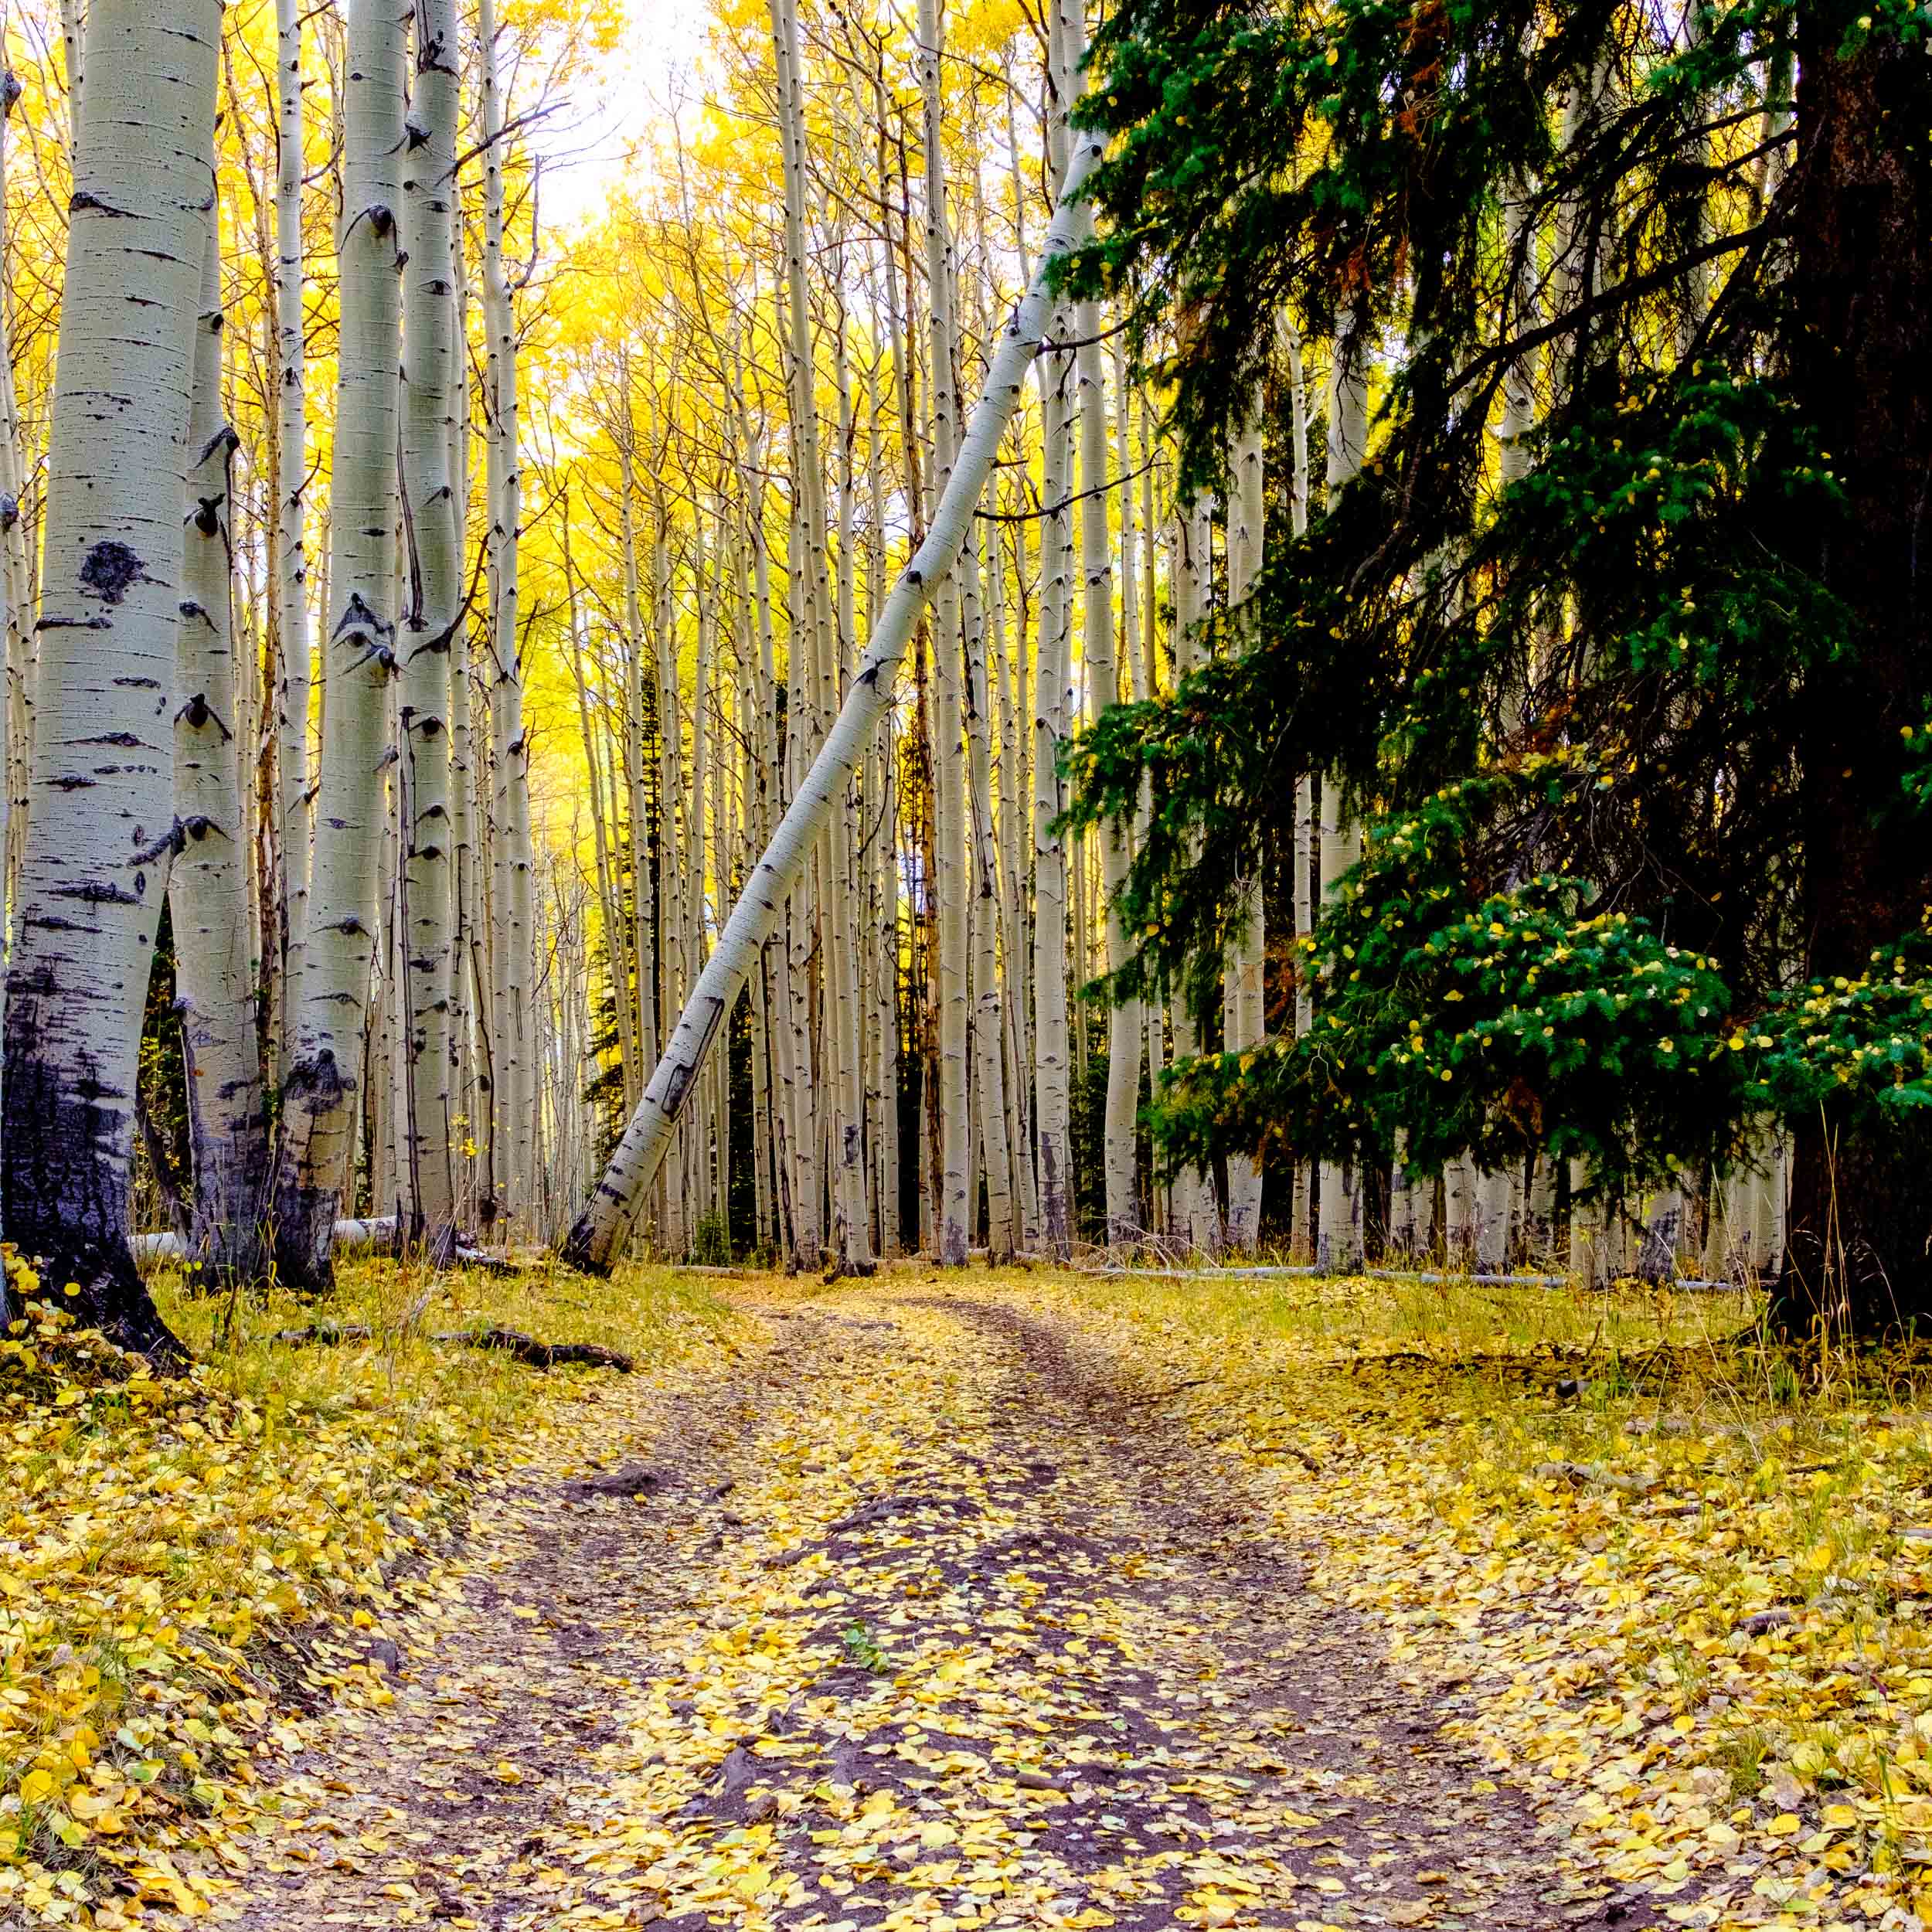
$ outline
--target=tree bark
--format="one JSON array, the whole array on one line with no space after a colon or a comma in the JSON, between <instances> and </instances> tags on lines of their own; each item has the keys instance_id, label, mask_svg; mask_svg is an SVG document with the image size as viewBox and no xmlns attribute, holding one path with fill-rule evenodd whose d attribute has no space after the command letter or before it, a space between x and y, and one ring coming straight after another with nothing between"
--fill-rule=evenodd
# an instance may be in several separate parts
<instances>
[{"instance_id":1,"label":"tree bark","mask_svg":"<svg viewBox=\"0 0 1932 1932\"><path fill-rule=\"evenodd\" d=\"M211 172L220 12L219 0L94 0L90 32L94 124L101 131L80 155L72 209L46 503L39 728L5 1024L5 1225L22 1253L40 1257L51 1287L79 1287L73 1311L128 1345L167 1355L176 1348L135 1272L127 1240L137 1060L157 919L174 843L172 721L192 347Z\"/></svg>"},{"instance_id":2,"label":"tree bark","mask_svg":"<svg viewBox=\"0 0 1932 1932\"><path fill-rule=\"evenodd\" d=\"M1818 573L1856 614L1854 645L1813 672L1799 715L1806 973L1812 978L1862 975L1872 952L1916 929L1932 893L1932 846L1903 816L1896 754L1903 727L1923 726L1920 701L1932 651L1932 576L1927 576L1927 473L1932 471L1932 185L1922 134L1932 117L1932 80L1923 50L1887 31L1860 36L1845 0L1801 9L1792 223L1797 250L1795 376L1802 402L1848 502L1819 548ZM1932 1309L1932 1168L1923 1133L1883 1126L1860 1132L1830 1107L1798 1134L1781 1296L1792 1320L1817 1312L1874 1331Z\"/></svg>"},{"instance_id":3,"label":"tree bark","mask_svg":"<svg viewBox=\"0 0 1932 1932\"><path fill-rule=\"evenodd\" d=\"M377 919L378 876L384 823L389 689L395 671L394 573L400 307L396 213L403 142L402 17L391 0L352 0L349 18L344 206L338 242L341 319L330 546L327 708L308 933L296 1012L294 1052L284 1087L275 1187L274 1233L278 1278L286 1285L316 1292L332 1286L332 1232L351 1179Z\"/></svg>"},{"instance_id":4,"label":"tree bark","mask_svg":"<svg viewBox=\"0 0 1932 1932\"><path fill-rule=\"evenodd\" d=\"M185 564L179 628L175 726L175 811L182 844L170 876L178 1009L181 1022L194 1184L191 1248L214 1286L257 1281L267 1271L266 1198L270 1152L258 1034L239 750L239 693L231 621L230 485L237 437L223 409L223 327L217 203L205 218L204 267L188 447L195 461L187 480Z\"/></svg>"}]
</instances>

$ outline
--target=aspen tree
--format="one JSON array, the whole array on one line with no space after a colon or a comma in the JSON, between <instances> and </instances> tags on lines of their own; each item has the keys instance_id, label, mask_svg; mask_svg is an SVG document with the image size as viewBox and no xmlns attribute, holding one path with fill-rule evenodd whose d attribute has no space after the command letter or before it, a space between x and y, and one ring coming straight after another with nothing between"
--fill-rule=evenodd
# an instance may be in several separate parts
<instances>
[{"instance_id":1,"label":"aspen tree","mask_svg":"<svg viewBox=\"0 0 1932 1932\"><path fill-rule=\"evenodd\" d=\"M1258 384L1236 437L1232 454L1233 487L1228 520L1228 597L1240 638L1246 634L1247 614L1243 610L1261 570L1265 539L1265 509L1261 393ZM1264 963L1267 919L1259 875L1243 881L1240 896L1240 930L1229 951L1224 975L1223 1036L1226 1052L1249 1053L1262 1046L1265 1036ZM1251 1253L1259 1239L1264 1190L1260 1164L1252 1155L1236 1153L1226 1159L1226 1240L1232 1253Z\"/></svg>"},{"instance_id":2,"label":"aspen tree","mask_svg":"<svg viewBox=\"0 0 1932 1932\"><path fill-rule=\"evenodd\" d=\"M655 1063L656 1030L656 889L651 853L645 743L646 638L641 597L636 512L637 487L634 439L627 366L619 435L621 527L624 594L628 728L624 747L630 820L633 907L631 945L637 984L632 1026L638 1060L636 1085L640 1096L646 1068Z\"/></svg>"},{"instance_id":3,"label":"aspen tree","mask_svg":"<svg viewBox=\"0 0 1932 1932\"><path fill-rule=\"evenodd\" d=\"M1177 686L1198 665L1199 630L1207 616L1212 575L1212 516L1209 501L1202 495L1177 507L1173 572L1175 616L1174 672ZM1223 1240L1221 1218L1213 1175L1209 1171L1192 1168L1176 1176L1173 1189L1175 1214L1191 1248L1199 1254L1218 1254ZM1174 1002L1172 1021L1175 1061L1195 1059L1202 1050L1197 1018L1184 994Z\"/></svg>"},{"instance_id":4,"label":"aspen tree","mask_svg":"<svg viewBox=\"0 0 1932 1932\"><path fill-rule=\"evenodd\" d=\"M1053 305L1050 294L1037 276L1004 331L946 491L936 506L930 528L893 589L830 731L739 898L609 1165L562 1243L563 1258L577 1267L607 1271L617 1257L665 1153L694 1078L719 1032L818 836L889 702L892 679L936 583L956 561ZM1100 152L1100 144L1085 134L1075 141L1043 256L1050 264L1068 250L1073 222L1073 199Z\"/></svg>"},{"instance_id":5,"label":"aspen tree","mask_svg":"<svg viewBox=\"0 0 1932 1932\"><path fill-rule=\"evenodd\" d=\"M39 1256L50 1283L78 1287L73 1310L129 1346L168 1354L173 1343L135 1272L128 1240L135 1083L142 1017L157 920L174 843L172 699L183 556L181 529L195 332L212 161L220 10L218 0L94 0L89 30L97 137L77 157L45 501L38 732L6 1011L5 1226L22 1253Z\"/></svg>"},{"instance_id":6,"label":"aspen tree","mask_svg":"<svg viewBox=\"0 0 1932 1932\"><path fill-rule=\"evenodd\" d=\"M479 1090L477 1030L481 1002L475 977L474 936L478 925L474 842L474 756L469 625L457 623L449 643L451 925L447 993L452 1049L457 1060L458 1119L462 1131L457 1208L458 1226L467 1226L474 1208ZM465 560L469 554L471 395L468 348L469 294L461 219L451 223L451 260L455 315L451 364L450 472L457 558Z\"/></svg>"},{"instance_id":7,"label":"aspen tree","mask_svg":"<svg viewBox=\"0 0 1932 1932\"><path fill-rule=\"evenodd\" d=\"M238 760L238 685L231 622L230 485L237 437L223 409L223 324L219 204L205 218L204 265L188 447L196 458L187 479L185 548L177 644L174 810L182 842L168 883L194 1183L190 1250L216 1283L253 1281L264 1274L269 1148L256 1018Z\"/></svg>"},{"instance_id":8,"label":"aspen tree","mask_svg":"<svg viewBox=\"0 0 1932 1932\"><path fill-rule=\"evenodd\" d=\"M1039 1209L1035 1169L1030 1151L1029 1061L1024 1046L1024 1018L1029 1001L1025 970L1030 946L1022 935L1021 909L1026 892L1022 851L1026 825L1024 777L1020 757L1022 702L1015 693L1012 645L1006 619L1006 571L1001 522L992 524L988 587L989 635L999 680L998 869L1002 889L997 910L998 934L1005 975L997 1003L1014 1183L1016 1243L1022 1252L1030 1252L1039 1243ZM1017 631L1023 650L1024 620Z\"/></svg>"},{"instance_id":9,"label":"aspen tree","mask_svg":"<svg viewBox=\"0 0 1932 1932\"><path fill-rule=\"evenodd\" d=\"M403 486L410 593L400 636L403 927L396 993L401 1003L398 1029L407 1055L407 1116L403 1132L409 1241L440 1260L455 1244L459 1107L454 1089L449 995L454 914L449 719L454 635L462 621L463 571L451 466L456 308L451 270L460 98L458 24L455 0L415 0L415 70L405 182Z\"/></svg>"},{"instance_id":10,"label":"aspen tree","mask_svg":"<svg viewBox=\"0 0 1932 1932\"><path fill-rule=\"evenodd\" d=\"M13 369L12 304L9 292L0 289L0 588L5 592L5 757L0 774L0 878L9 905L17 899L20 843L27 825L25 801L31 755L32 719L29 688L33 668L33 585L24 500L26 471ZM4 259L8 165L12 112L22 89L12 73L0 70L0 259ZM0 975L4 972L5 946L9 943L5 920L0 920Z\"/></svg>"},{"instance_id":11,"label":"aspen tree","mask_svg":"<svg viewBox=\"0 0 1932 1932\"><path fill-rule=\"evenodd\" d=\"M80 158L86 48L86 15L81 0L60 0L60 24L67 98L67 142L70 165Z\"/></svg>"},{"instance_id":12,"label":"aspen tree","mask_svg":"<svg viewBox=\"0 0 1932 1932\"><path fill-rule=\"evenodd\" d=\"M1065 841L1056 825L1064 804L1058 757L1070 732L1073 555L1073 355L1057 348L1039 362L1044 428L1040 612L1033 706L1035 1114L1042 1239L1049 1254L1063 1259L1070 1251L1073 1233L1071 1165L1071 1100L1067 977L1068 872ZM1049 159L1057 166L1066 150L1066 104L1070 97L1065 5L1056 5L1049 33L1051 87L1059 106L1047 118ZM1063 305L1053 315L1049 334L1063 342L1071 328L1071 313Z\"/></svg>"},{"instance_id":13,"label":"aspen tree","mask_svg":"<svg viewBox=\"0 0 1932 1932\"><path fill-rule=\"evenodd\" d=\"M941 1151L940 1196L936 1225L937 1257L943 1265L963 1265L968 1257L972 1206L968 1091L969 874L966 858L961 611L959 579L950 572L936 590L934 835L938 910L938 1102ZM954 469L957 432L957 359L954 246L947 208L943 147L942 32L937 0L920 0L917 29L924 119L926 253L930 311L930 372L928 390L934 489L942 495Z\"/></svg>"},{"instance_id":14,"label":"aspen tree","mask_svg":"<svg viewBox=\"0 0 1932 1932\"><path fill-rule=\"evenodd\" d=\"M484 155L484 313L488 369L489 539L492 583L492 713L496 759L492 802L498 841L494 879L493 930L499 965L493 988L496 1007L492 1037L498 1207L513 1233L527 1216L535 1171L532 1142L537 1107L533 1071L534 879L529 796L529 747L524 716L519 624L522 490L518 346L514 303L505 259L505 160L506 111L499 73L496 0L479 0L477 27Z\"/></svg>"},{"instance_id":15,"label":"aspen tree","mask_svg":"<svg viewBox=\"0 0 1932 1932\"><path fill-rule=\"evenodd\" d=\"M403 20L392 0L352 0L349 18L344 205L338 243L342 308L330 543L327 706L308 922L290 1068L284 1087L274 1213L277 1273L284 1284L315 1291L332 1284L332 1230L351 1173L376 927L389 689L396 665L393 611L400 294L396 214L403 148Z\"/></svg>"},{"instance_id":16,"label":"aspen tree","mask_svg":"<svg viewBox=\"0 0 1932 1932\"><path fill-rule=\"evenodd\" d=\"M1138 1183L1137 1115L1147 1023L1143 1003L1137 996L1114 1007L1110 1022L1107 1108L1110 1173L1117 1158L1123 1162L1131 1226L1116 1216L1110 1192L1109 1238L1111 1242L1132 1240L1141 1232ZM1116 336L1112 358L1117 410L1117 465L1119 473L1121 625L1128 696L1135 704L1145 701L1149 690L1139 581L1132 440L1132 401L1124 342ZM1131 835L1124 828L1103 831L1102 854L1107 877L1109 971L1117 970L1115 949L1124 957L1126 939L1118 897L1134 841L1145 835L1151 811L1151 784L1145 781ZM1124 1116L1124 1155L1115 1154L1112 1140ZM1120 669L1117 665L1113 695L1117 695Z\"/></svg>"},{"instance_id":17,"label":"aspen tree","mask_svg":"<svg viewBox=\"0 0 1932 1932\"><path fill-rule=\"evenodd\" d=\"M1366 457L1368 435L1369 391L1361 310L1351 305L1338 319L1329 383L1327 478L1329 503L1359 474ZM1349 1271L1361 1266L1363 1249L1362 1177L1359 1160L1322 1162L1315 1260L1325 1270ZM1319 843L1319 887L1323 900L1331 899L1342 878L1361 856L1361 831L1345 811L1339 781L1330 774L1321 785Z\"/></svg>"},{"instance_id":18,"label":"aspen tree","mask_svg":"<svg viewBox=\"0 0 1932 1932\"><path fill-rule=\"evenodd\" d=\"M311 696L311 641L308 600L305 506L308 460L305 392L304 256L302 224L304 158L302 104L301 0L277 0L274 311L277 464L275 617L280 673L278 742L283 918L278 1078L284 1077L308 916L311 813L308 733Z\"/></svg>"}]
</instances>

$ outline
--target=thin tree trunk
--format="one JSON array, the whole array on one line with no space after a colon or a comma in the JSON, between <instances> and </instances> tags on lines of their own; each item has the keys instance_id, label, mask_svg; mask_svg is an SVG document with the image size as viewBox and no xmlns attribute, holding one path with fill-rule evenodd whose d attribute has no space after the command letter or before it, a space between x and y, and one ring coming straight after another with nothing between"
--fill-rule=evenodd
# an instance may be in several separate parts
<instances>
[{"instance_id":1,"label":"thin tree trunk","mask_svg":"<svg viewBox=\"0 0 1932 1932\"><path fill-rule=\"evenodd\" d=\"M236 668L231 623L230 509L233 461L238 440L223 410L223 335L217 205L205 219L203 282L188 448L196 455L187 484L186 550L178 632L177 699L174 730L175 813L183 842L168 883L194 1180L191 1251L216 1284L253 1281L264 1274L267 1255L264 1213L269 1152L248 920L248 851L242 838Z\"/></svg>"},{"instance_id":2,"label":"thin tree trunk","mask_svg":"<svg viewBox=\"0 0 1932 1932\"><path fill-rule=\"evenodd\" d=\"M454 920L449 727L453 637L462 621L463 570L451 464L457 313L451 270L460 97L457 0L416 0L414 87L404 242L407 265L404 346L403 486L410 593L401 640L402 883L403 913L397 1020L407 1053L407 1115L403 1142L408 1241L440 1260L455 1246L460 1109L454 1087L449 996Z\"/></svg>"},{"instance_id":3,"label":"thin tree trunk","mask_svg":"<svg viewBox=\"0 0 1932 1932\"><path fill-rule=\"evenodd\" d=\"M400 303L395 216L403 145L403 31L393 0L351 0L345 204L338 246L342 306L331 537L328 706L308 933L296 1018L294 1053L284 1088L274 1213L277 1274L284 1284L315 1291L332 1285L331 1241L353 1156L357 1092L370 996L386 757L386 700L395 664L393 532L396 509Z\"/></svg>"},{"instance_id":4,"label":"thin tree trunk","mask_svg":"<svg viewBox=\"0 0 1932 1932\"><path fill-rule=\"evenodd\" d=\"M1244 642L1247 634L1243 607L1260 572L1266 537L1261 396L1258 385L1238 430L1233 455L1233 485L1228 537L1228 598ZM1264 963L1266 953L1265 908L1259 870L1240 884L1240 932L1230 950L1224 978L1223 1034L1226 1051L1247 1054L1261 1046L1265 1034ZM1228 1248L1236 1254L1251 1253L1260 1238L1264 1189L1260 1162L1252 1154L1233 1153L1226 1160Z\"/></svg>"}]
</instances>

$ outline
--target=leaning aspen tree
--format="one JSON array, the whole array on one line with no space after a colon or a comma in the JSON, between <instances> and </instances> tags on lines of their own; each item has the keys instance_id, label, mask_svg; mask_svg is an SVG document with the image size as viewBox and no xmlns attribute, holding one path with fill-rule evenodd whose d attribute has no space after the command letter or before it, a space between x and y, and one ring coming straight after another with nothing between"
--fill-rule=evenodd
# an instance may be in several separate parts
<instances>
[{"instance_id":1,"label":"leaning aspen tree","mask_svg":"<svg viewBox=\"0 0 1932 1932\"><path fill-rule=\"evenodd\" d=\"M97 128L80 163L73 196L45 503L39 721L6 1014L4 1224L22 1254L39 1257L49 1284L79 1289L66 1305L128 1347L172 1355L176 1347L135 1270L128 1240L137 1063L153 944L175 837L172 732L193 344L212 171L219 0L94 0L90 30Z\"/></svg>"},{"instance_id":2,"label":"leaning aspen tree","mask_svg":"<svg viewBox=\"0 0 1932 1932\"><path fill-rule=\"evenodd\" d=\"M923 537L887 599L837 716L733 910L606 1170L561 1246L563 1259L579 1267L606 1272L614 1264L666 1152L682 1105L824 828L891 702L893 679L936 585L956 563L1053 304L1043 277L1070 249L1077 194L1102 150L1095 138L1082 134L1073 147L1043 253L1044 265L1002 333L952 473Z\"/></svg>"},{"instance_id":3,"label":"leaning aspen tree","mask_svg":"<svg viewBox=\"0 0 1932 1932\"><path fill-rule=\"evenodd\" d=\"M459 1128L450 1021L451 959L454 917L449 723L454 636L462 620L463 573L451 466L456 311L451 269L460 93L457 0L416 0L414 70L404 192L404 313L402 491L406 535L408 600L399 633L402 938L397 981L399 1033L407 1057L406 1117L399 1138L405 1171L400 1177L409 1223L398 1238L440 1260L455 1245Z\"/></svg>"},{"instance_id":4,"label":"leaning aspen tree","mask_svg":"<svg viewBox=\"0 0 1932 1932\"><path fill-rule=\"evenodd\" d=\"M223 335L217 205L205 217L204 267L188 447L194 460L187 481L185 552L178 630L174 807L180 843L169 883L193 1181L191 1250L215 1283L251 1282L266 1273L266 1194L270 1162L248 913L248 853L243 837L236 753L238 682L231 621L230 483L237 437L223 408Z\"/></svg>"},{"instance_id":5,"label":"leaning aspen tree","mask_svg":"<svg viewBox=\"0 0 1932 1932\"><path fill-rule=\"evenodd\" d=\"M281 1001L275 1032L286 1062L307 920L311 820L308 734L311 679L304 516L308 462L305 394L304 257L302 228L304 166L301 0L277 0L276 239L274 284L277 391L274 608L280 668L278 743L283 908Z\"/></svg>"},{"instance_id":6,"label":"leaning aspen tree","mask_svg":"<svg viewBox=\"0 0 1932 1932\"><path fill-rule=\"evenodd\" d=\"M403 26L395 0L353 0L349 13L344 201L338 240L341 315L326 635L326 711L307 937L297 1001L293 1053L284 1086L274 1209L277 1275L284 1284L315 1292L332 1284L332 1233L353 1157L376 934L379 861L385 825L389 688L396 665L393 606L400 304L396 213L404 135L403 107Z\"/></svg>"},{"instance_id":7,"label":"leaning aspen tree","mask_svg":"<svg viewBox=\"0 0 1932 1932\"><path fill-rule=\"evenodd\" d=\"M1238 638L1245 642L1248 634L1247 604L1261 567L1266 535L1261 394L1257 384L1236 434L1231 462L1233 488L1228 518L1228 596ZM1224 1046L1228 1053L1250 1053L1260 1047L1265 1038L1264 962L1266 950L1265 909L1259 874L1241 883L1240 931L1229 951L1224 975ZM1234 1153L1227 1159L1226 1240L1232 1253L1251 1253L1260 1236L1264 1185L1260 1162L1252 1154Z\"/></svg>"}]
</instances>

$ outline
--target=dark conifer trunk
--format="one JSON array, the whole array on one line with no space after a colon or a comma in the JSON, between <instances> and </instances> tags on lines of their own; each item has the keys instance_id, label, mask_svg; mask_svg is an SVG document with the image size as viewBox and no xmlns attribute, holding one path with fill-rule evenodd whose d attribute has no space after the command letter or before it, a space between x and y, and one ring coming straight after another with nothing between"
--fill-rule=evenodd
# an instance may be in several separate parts
<instances>
[{"instance_id":1,"label":"dark conifer trunk","mask_svg":"<svg viewBox=\"0 0 1932 1932\"><path fill-rule=\"evenodd\" d=\"M1902 786L1902 727L1923 723L1917 699L1932 659L1932 180L1923 140L1932 117L1932 64L1921 47L1863 32L1848 0L1801 7L1798 147L1791 192L1796 263L1794 372L1801 397L1848 498L1848 515L1826 536L1818 556L1822 580L1856 614L1859 630L1841 660L1818 670L1807 687L1799 751L1804 845L1806 967L1811 978L1858 977L1875 951L1917 927L1932 894L1932 839L1907 818ZM1786 1308L1799 1321L1821 1304L1869 1332L1932 1310L1932 1165L1923 1134L1859 1134L1828 1116L1800 1130L1784 1270Z\"/></svg>"}]
</instances>

